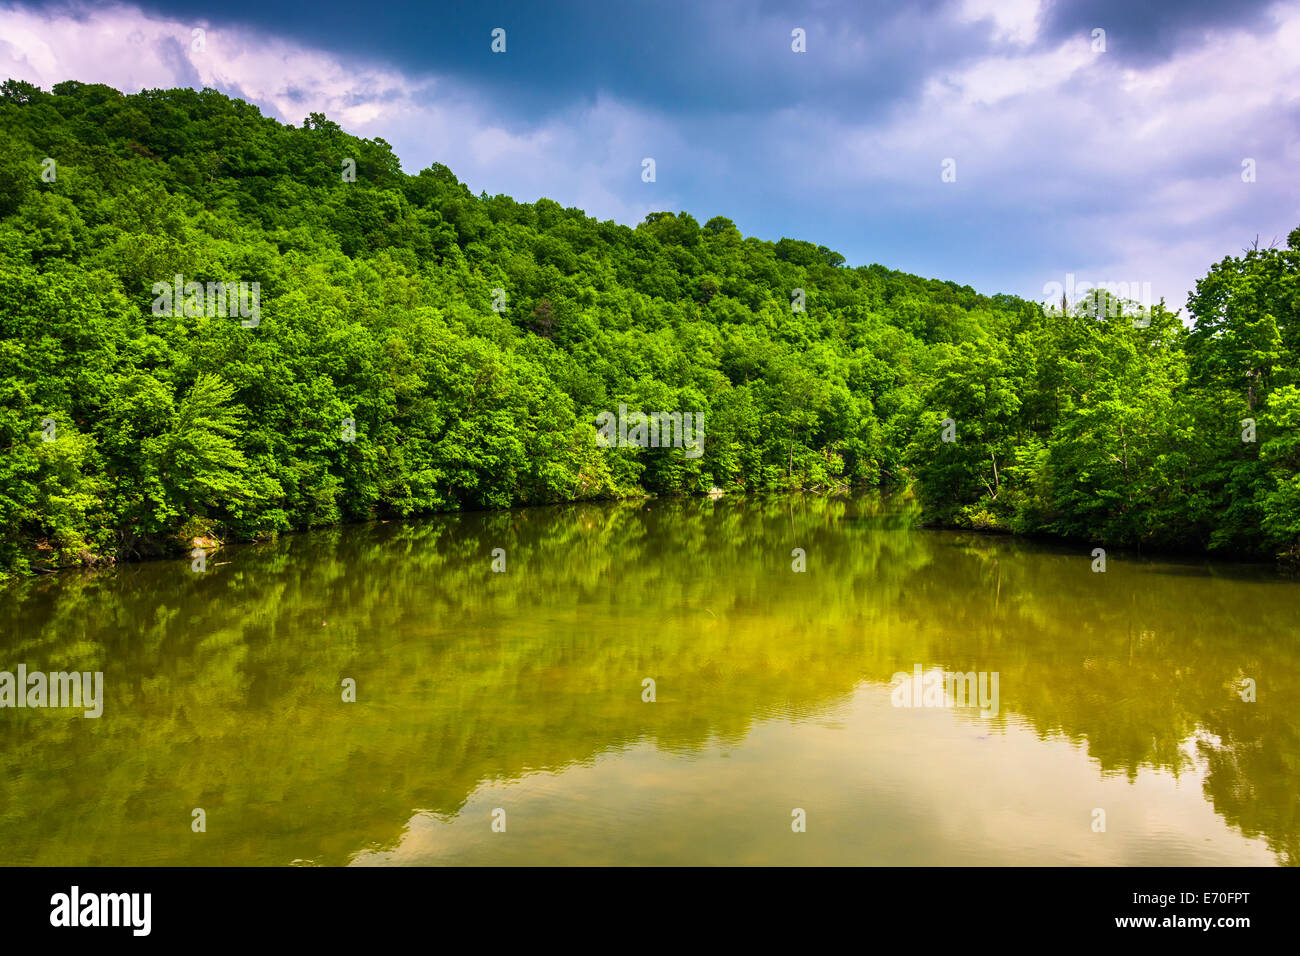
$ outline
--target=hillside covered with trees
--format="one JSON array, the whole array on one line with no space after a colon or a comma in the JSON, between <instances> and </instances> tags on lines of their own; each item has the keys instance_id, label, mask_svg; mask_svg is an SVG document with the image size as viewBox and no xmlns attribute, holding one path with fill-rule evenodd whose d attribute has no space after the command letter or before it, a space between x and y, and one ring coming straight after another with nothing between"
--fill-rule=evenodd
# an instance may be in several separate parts
<instances>
[{"instance_id":1,"label":"hillside covered with trees","mask_svg":"<svg viewBox=\"0 0 1300 956\"><path fill-rule=\"evenodd\" d=\"M808 241L744 238L730 220L661 211L632 229L542 199L532 204L472 193L439 163L407 176L385 141L356 139L317 113L296 129L212 90L121 92L68 81L47 92L11 79L0 88L0 576L180 551L196 536L238 541L327 524L462 509L649 494L737 493L884 485L912 490L933 523L1054 535L1106 545L1170 548L1297 560L1300 543L1300 228L1284 249L1254 249L1209 267L1188 304L1191 324L1160 306L1142 318L1094 298L1060 314L1032 302L870 266L848 268L841 255ZM598 446L597 415L619 409L704 413L704 450ZM198 281L258 283L258 319L158 311L155 285Z\"/></svg>"}]
</instances>

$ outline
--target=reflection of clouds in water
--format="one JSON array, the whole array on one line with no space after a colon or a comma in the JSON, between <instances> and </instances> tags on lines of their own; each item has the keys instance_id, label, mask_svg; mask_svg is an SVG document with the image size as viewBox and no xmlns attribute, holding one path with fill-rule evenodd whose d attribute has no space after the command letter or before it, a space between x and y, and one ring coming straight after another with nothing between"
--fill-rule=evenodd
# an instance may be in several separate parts
<instances>
[{"instance_id":1,"label":"reflection of clouds in water","mask_svg":"<svg viewBox=\"0 0 1300 956\"><path fill-rule=\"evenodd\" d=\"M739 744L710 744L691 761L643 744L583 766L479 787L454 817L416 811L395 847L355 853L352 865L634 864L1101 865L1270 865L1276 862L1263 840L1245 838L1217 815L1201 794L1202 772L1173 774L1145 768L1131 781L1122 775L1099 774L1083 748L1058 737L1047 741L1013 722L994 735L975 735L973 724L947 711L899 711L879 684L864 684L851 699L820 718L803 721L765 720L754 725ZM507 805L512 826L504 835L489 832L489 809ZM788 817L792 806L807 808L808 831L792 839ZM1095 834L1091 827L1093 807L1107 811L1107 831Z\"/></svg>"}]
</instances>

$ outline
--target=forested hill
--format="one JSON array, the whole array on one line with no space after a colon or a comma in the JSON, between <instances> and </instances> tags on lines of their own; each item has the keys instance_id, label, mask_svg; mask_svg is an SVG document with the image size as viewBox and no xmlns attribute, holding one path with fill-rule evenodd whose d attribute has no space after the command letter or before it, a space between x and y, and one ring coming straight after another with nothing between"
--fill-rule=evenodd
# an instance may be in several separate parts
<instances>
[{"instance_id":1,"label":"forested hill","mask_svg":"<svg viewBox=\"0 0 1300 956\"><path fill-rule=\"evenodd\" d=\"M471 508L652 493L747 492L883 484L913 487L934 522L1057 534L1108 545L1142 545L1295 557L1300 539L1300 228L1286 250L1256 250L1211 267L1189 304L1194 327L1160 307L1140 321L1093 298L1057 315L1034 303L871 266L847 269L841 255L811 242L744 238L729 219L656 212L634 229L593 219L544 198L533 204L472 193L439 163L407 176L384 140L359 140L316 113L295 129L209 89L128 94L68 81L47 92L13 80L0 87L0 575L180 550L195 536L234 540L347 521ZM684 448L600 447L597 416L618 410L704 414L703 454ZM172 283L244 283L259 295L250 311L158 305Z\"/></svg>"}]
</instances>

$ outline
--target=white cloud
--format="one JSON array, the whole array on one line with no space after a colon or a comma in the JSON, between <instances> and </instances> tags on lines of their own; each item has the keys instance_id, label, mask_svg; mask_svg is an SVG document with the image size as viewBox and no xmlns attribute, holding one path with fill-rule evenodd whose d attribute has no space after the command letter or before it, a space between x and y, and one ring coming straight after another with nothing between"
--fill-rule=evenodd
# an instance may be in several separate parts
<instances>
[{"instance_id":1,"label":"white cloud","mask_svg":"<svg viewBox=\"0 0 1300 956\"><path fill-rule=\"evenodd\" d=\"M324 111L345 126L379 122L398 114L428 82L414 82L398 73L374 67L361 67L278 39L241 31L150 16L133 7L117 6L84 11L77 14L48 13L17 7L0 10L0 73L48 87L66 79L103 83L125 91L191 85L238 91L283 121L298 123L311 111ZM192 35L197 28L205 32L201 38Z\"/></svg>"},{"instance_id":2,"label":"white cloud","mask_svg":"<svg viewBox=\"0 0 1300 956\"><path fill-rule=\"evenodd\" d=\"M1021 44L1030 44L1037 38L1042 12L1042 0L961 0L957 5L957 14L959 19L966 22L976 22L982 20L992 20L995 27L994 35L998 39Z\"/></svg>"},{"instance_id":3,"label":"white cloud","mask_svg":"<svg viewBox=\"0 0 1300 956\"><path fill-rule=\"evenodd\" d=\"M1148 280L1173 308L1182 306L1197 277L1226 254L1236 254L1259 231L1265 242L1284 235L1300 221L1292 159L1300 150L1300 6L1290 3L1274 7L1275 32L1219 32L1150 69L1126 69L1115 55L1093 53L1085 38L1070 38L1051 50L993 53L930 79L913 101L901 103L879 123L854 123L837 114L787 110L780 121L787 132L772 165L801 171L808 182L823 183L840 204L927 218L936 248L944 244L945 224L968 235L973 256L997 249L1007 277L1023 277L1009 290L1036 299L1043 283L1069 271L1109 281ZM922 249L910 259L873 257L903 268L933 268ZM1257 183L1241 183L1241 159L1255 157L1261 171ZM950 156L957 162L958 182L941 183L940 162Z\"/></svg>"}]
</instances>

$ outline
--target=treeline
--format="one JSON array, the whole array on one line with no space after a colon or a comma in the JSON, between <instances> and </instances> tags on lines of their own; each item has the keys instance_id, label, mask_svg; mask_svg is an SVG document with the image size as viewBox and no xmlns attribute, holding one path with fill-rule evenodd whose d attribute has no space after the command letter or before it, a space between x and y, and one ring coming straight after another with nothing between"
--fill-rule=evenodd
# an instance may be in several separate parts
<instances>
[{"instance_id":1,"label":"treeline","mask_svg":"<svg viewBox=\"0 0 1300 956\"><path fill-rule=\"evenodd\" d=\"M296 129L211 90L121 92L68 81L47 92L12 79L0 87L0 575L182 550L194 538L249 539L312 526L448 510L635 495L811 489L882 484L914 488L933 522L1070 536L1110 545L1153 546L1289 557L1300 555L1299 228L1285 250L1253 250L1213 266L1189 302L1193 327L1159 306L1135 325L1132 306L1097 296L1057 315L1035 303L871 266L847 269L839 253L804 241L744 238L729 219L656 212L632 229L542 199L532 204L472 193L439 163L407 176L385 141L357 139L317 113ZM703 412L706 438L698 459L677 448L597 447L597 414L628 410ZM155 309L155 283L258 283L258 320Z\"/></svg>"}]
</instances>

